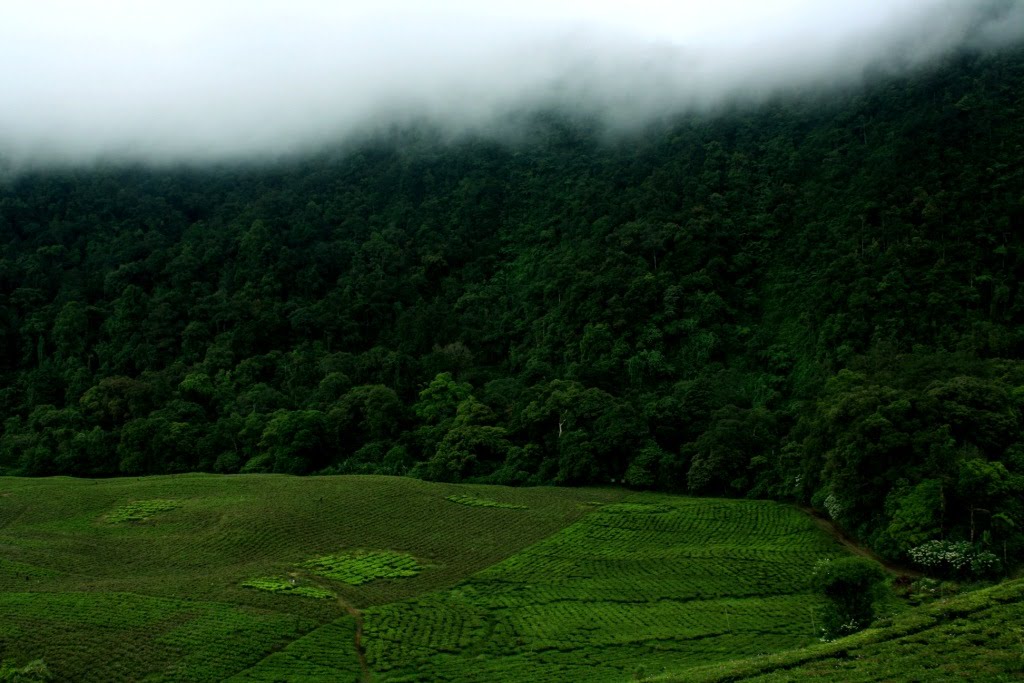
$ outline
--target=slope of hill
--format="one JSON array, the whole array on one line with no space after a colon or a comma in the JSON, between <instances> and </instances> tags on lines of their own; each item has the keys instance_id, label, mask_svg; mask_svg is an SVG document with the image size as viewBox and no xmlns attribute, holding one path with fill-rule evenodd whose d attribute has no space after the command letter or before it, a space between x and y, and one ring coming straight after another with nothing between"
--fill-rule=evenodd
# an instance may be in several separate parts
<instances>
[{"instance_id":1,"label":"slope of hill","mask_svg":"<svg viewBox=\"0 0 1024 683\"><path fill-rule=\"evenodd\" d=\"M722 683L728 681L756 681L760 683L813 680L861 683L880 681L917 681L922 682L963 681L1008 682L1024 679L1024 580L1019 579L993 587L939 600L932 604L908 611L871 629L830 643L812 646L803 650L649 677L644 680L666 683Z\"/></svg>"},{"instance_id":2,"label":"slope of hill","mask_svg":"<svg viewBox=\"0 0 1024 683\"><path fill-rule=\"evenodd\" d=\"M540 489L427 483L405 478L186 475L137 479L95 480L0 478L0 659L21 663L41 657L60 680L90 681L151 680L356 680L372 674L375 681L452 680L621 680L646 662L663 666L704 663L801 646L814 641L813 605L806 580L816 560L845 552L802 511L773 502L696 499L598 489Z\"/></svg>"}]
</instances>

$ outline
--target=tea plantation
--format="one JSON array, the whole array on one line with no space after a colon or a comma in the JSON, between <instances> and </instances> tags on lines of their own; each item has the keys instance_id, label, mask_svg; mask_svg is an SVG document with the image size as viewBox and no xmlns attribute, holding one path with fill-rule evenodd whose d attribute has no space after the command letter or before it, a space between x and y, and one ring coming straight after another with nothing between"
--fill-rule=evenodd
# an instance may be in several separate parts
<instances>
[{"instance_id":1,"label":"tea plantation","mask_svg":"<svg viewBox=\"0 0 1024 683\"><path fill-rule=\"evenodd\" d=\"M433 484L410 479L370 476L320 477L185 475L105 480L0 478L0 660L20 665L41 657L59 680L104 682L146 680L218 681L249 668L291 644L290 652L322 637L329 642L318 658L334 667L338 656L355 661L351 621L339 603L359 608L388 603L451 586L572 524L592 511L589 501L615 502L623 494L608 490L531 489ZM445 498L464 494L520 507L513 509L457 505ZM298 681L323 669L311 665L276 679ZM318 575L331 566L357 581L336 580ZM271 668L283 659L280 655L263 665ZM361 582L370 572L386 577ZM417 571L411 572L406 558L414 558ZM302 637L327 623L327 630Z\"/></svg>"},{"instance_id":2,"label":"tea plantation","mask_svg":"<svg viewBox=\"0 0 1024 683\"><path fill-rule=\"evenodd\" d=\"M595 504L590 515L541 542L448 589L365 610L364 642L368 664L378 681L626 681L642 666L662 668L687 662L699 664L801 646L815 640L811 609L817 602L806 591L808 570L819 559L842 551L802 513L774 502L730 501L631 494L627 503ZM269 660L239 679L273 681L279 667ZM308 642L302 644L312 662L320 662Z\"/></svg>"},{"instance_id":3,"label":"tea plantation","mask_svg":"<svg viewBox=\"0 0 1024 683\"><path fill-rule=\"evenodd\" d=\"M817 646L816 598L808 592L808 575L817 560L846 552L803 512L775 502L687 498L604 489L502 488L373 476L319 477L184 475L135 479L100 480L0 478L0 660L16 667L41 658L58 681L478 681L781 680L834 676L838 665L854 680L893 680L892 670L884 668L898 656L923 658L947 644L952 654L990 646L997 653L993 681L1011 666L1022 595L1021 581L904 613L887 625L835 643Z\"/></svg>"}]
</instances>

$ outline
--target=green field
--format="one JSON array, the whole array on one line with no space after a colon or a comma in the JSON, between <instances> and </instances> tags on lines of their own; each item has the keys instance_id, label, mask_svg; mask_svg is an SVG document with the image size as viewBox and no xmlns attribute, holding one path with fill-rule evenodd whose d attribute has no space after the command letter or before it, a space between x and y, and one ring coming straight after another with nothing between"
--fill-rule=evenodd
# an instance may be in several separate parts
<instances>
[{"instance_id":1,"label":"green field","mask_svg":"<svg viewBox=\"0 0 1024 683\"><path fill-rule=\"evenodd\" d=\"M816 560L845 551L801 511L774 502L688 498L597 489L512 488L429 483L400 477L185 476L100 480L0 478L0 659L19 665L41 657L59 680L80 681L470 681L622 681L671 675L689 681L691 670L716 681L737 678L720 667L740 666L742 674L779 676L780 668L761 670L769 655L816 643L815 598L807 592L807 578ZM822 658L798 659L815 648L782 654L814 674Z\"/></svg>"}]
</instances>

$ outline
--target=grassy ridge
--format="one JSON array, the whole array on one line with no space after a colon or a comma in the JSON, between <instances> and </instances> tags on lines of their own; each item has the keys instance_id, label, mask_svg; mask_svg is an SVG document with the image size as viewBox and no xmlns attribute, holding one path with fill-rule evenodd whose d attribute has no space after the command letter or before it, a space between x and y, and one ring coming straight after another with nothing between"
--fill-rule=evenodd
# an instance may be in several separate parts
<instances>
[{"instance_id":1,"label":"grassy ridge","mask_svg":"<svg viewBox=\"0 0 1024 683\"><path fill-rule=\"evenodd\" d=\"M889 622L846 638L800 650L652 677L646 680L661 683L723 683L727 681L756 681L760 683L811 680L839 680L850 683L903 680L924 682L957 681L1018 681L1024 679L1024 580L1020 579L993 587L953 597L898 615Z\"/></svg>"},{"instance_id":2,"label":"grassy ridge","mask_svg":"<svg viewBox=\"0 0 1024 683\"><path fill-rule=\"evenodd\" d=\"M574 522L592 509L585 501L617 499L619 492L446 485L390 477L185 476L100 480L0 478L0 615L0 658L21 662L42 657L62 680L113 682L151 677L173 680L218 680L252 666L318 626L336 621L343 613L337 602L245 587L243 583L274 576L284 580L309 560L350 550L394 550L420 559L424 569L415 576L356 585L332 581L330 591L356 607L387 603L451 585ZM512 510L454 505L445 498L451 495L473 495L525 508ZM341 644L345 657L352 653L350 638ZM145 501L162 501L161 505L138 505Z\"/></svg>"}]
</instances>

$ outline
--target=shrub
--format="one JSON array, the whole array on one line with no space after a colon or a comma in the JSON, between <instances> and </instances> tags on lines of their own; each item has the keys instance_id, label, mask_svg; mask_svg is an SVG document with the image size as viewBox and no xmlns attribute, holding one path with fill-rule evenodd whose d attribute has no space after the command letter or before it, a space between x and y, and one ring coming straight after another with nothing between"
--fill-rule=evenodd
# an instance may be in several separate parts
<instances>
[{"instance_id":1,"label":"shrub","mask_svg":"<svg viewBox=\"0 0 1024 683\"><path fill-rule=\"evenodd\" d=\"M832 560L823 560L817 563L812 578L812 585L828 600L824 613L822 631L825 639L832 639L858 631L869 625L875 615L874 604L881 596L885 574L877 563L862 558L851 557Z\"/></svg>"},{"instance_id":2,"label":"shrub","mask_svg":"<svg viewBox=\"0 0 1024 683\"><path fill-rule=\"evenodd\" d=\"M263 577L242 582L242 586L268 592L281 594L296 595L317 599L327 599L335 597L333 593L317 586L300 585L293 579L287 579L279 577Z\"/></svg>"}]
</instances>

